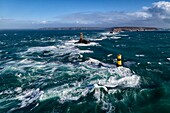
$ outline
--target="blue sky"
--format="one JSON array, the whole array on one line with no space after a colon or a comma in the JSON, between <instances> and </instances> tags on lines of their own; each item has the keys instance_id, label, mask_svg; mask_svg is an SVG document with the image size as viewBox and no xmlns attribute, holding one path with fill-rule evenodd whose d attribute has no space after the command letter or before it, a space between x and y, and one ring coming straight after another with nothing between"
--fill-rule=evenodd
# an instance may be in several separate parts
<instances>
[{"instance_id":1,"label":"blue sky","mask_svg":"<svg viewBox=\"0 0 170 113\"><path fill-rule=\"evenodd\" d=\"M86 26L103 27L124 26L146 26L161 27L170 28L170 0L163 1L155 0L0 0L0 29L16 29L29 28L52 27L70 27L75 26L73 27Z\"/></svg>"}]
</instances>

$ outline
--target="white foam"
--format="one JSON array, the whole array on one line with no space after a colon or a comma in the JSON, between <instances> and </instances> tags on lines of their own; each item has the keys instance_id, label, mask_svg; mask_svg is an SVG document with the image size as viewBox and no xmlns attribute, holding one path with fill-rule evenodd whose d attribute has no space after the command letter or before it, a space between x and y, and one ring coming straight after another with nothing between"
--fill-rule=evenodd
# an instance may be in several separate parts
<instances>
[{"instance_id":1,"label":"white foam","mask_svg":"<svg viewBox=\"0 0 170 113\"><path fill-rule=\"evenodd\" d=\"M138 87L140 83L140 77L134 74L130 71L130 69L123 67L121 67L121 70L116 68L115 68L109 72L114 75L108 76L110 75L105 76L101 75L102 78L103 76L103 78L96 80L90 81L90 84L94 84L95 85L91 88L93 89L89 88L89 92L94 92L94 97L99 101L103 101L102 96L104 96L103 91L103 90L109 93L109 94L113 94L118 90L120 90L120 88L124 88L129 87L129 88L134 87ZM119 71L123 71L120 73ZM126 76L124 75L125 73L126 75ZM102 71L104 70L99 70ZM118 72L117 70L118 70L119 70ZM109 91L108 89L109 87ZM111 91L110 89L111 87ZM116 76L117 75L119 76Z\"/></svg>"},{"instance_id":2,"label":"white foam","mask_svg":"<svg viewBox=\"0 0 170 113\"><path fill-rule=\"evenodd\" d=\"M68 41L64 44L67 46L98 46L100 44L93 42L88 43L90 44L77 43L76 44L74 43L78 41L76 40L72 40Z\"/></svg>"},{"instance_id":3,"label":"white foam","mask_svg":"<svg viewBox=\"0 0 170 113\"><path fill-rule=\"evenodd\" d=\"M34 62L32 60L24 59L22 60L18 63L23 64L29 64Z\"/></svg>"},{"instance_id":4,"label":"white foam","mask_svg":"<svg viewBox=\"0 0 170 113\"><path fill-rule=\"evenodd\" d=\"M95 42L90 42L89 44L85 44L79 43L81 44L74 44L77 46L99 46L99 44Z\"/></svg>"},{"instance_id":5,"label":"white foam","mask_svg":"<svg viewBox=\"0 0 170 113\"><path fill-rule=\"evenodd\" d=\"M15 100L21 101L21 103L17 104L17 107L15 107L9 110L8 112L12 112L18 109L20 109L28 106L32 103L38 102L39 98L42 96L43 92L42 90L41 92L39 88L35 89L33 89L27 90L20 94L16 96L17 97L12 99ZM39 105L38 103L31 109L33 109Z\"/></svg>"},{"instance_id":6,"label":"white foam","mask_svg":"<svg viewBox=\"0 0 170 113\"><path fill-rule=\"evenodd\" d=\"M5 36L7 36L7 34L2 34Z\"/></svg>"},{"instance_id":7,"label":"white foam","mask_svg":"<svg viewBox=\"0 0 170 113\"><path fill-rule=\"evenodd\" d=\"M131 76L133 74L131 70L129 68L121 67L117 67L119 68L115 68L115 72L120 76L124 76L123 77L127 76Z\"/></svg>"},{"instance_id":8,"label":"white foam","mask_svg":"<svg viewBox=\"0 0 170 113\"><path fill-rule=\"evenodd\" d=\"M67 38L71 36L62 36L63 38ZM75 36L76 38L76 35Z\"/></svg>"},{"instance_id":9,"label":"white foam","mask_svg":"<svg viewBox=\"0 0 170 113\"><path fill-rule=\"evenodd\" d=\"M0 41L0 44L3 44L1 45L6 44L4 42Z\"/></svg>"},{"instance_id":10,"label":"white foam","mask_svg":"<svg viewBox=\"0 0 170 113\"><path fill-rule=\"evenodd\" d=\"M52 88L46 90L43 95L41 99L40 97L40 101L43 101L52 98L59 97L59 102L64 103L65 101L72 100L77 100L81 97L86 96L87 94L92 92L95 91L94 95L97 100L99 101L103 100L100 98L104 96L103 90L110 93L111 94L115 92L114 90L108 90L108 86L110 88L132 87L136 87L139 85L140 81L140 77L134 74L133 73L129 68L121 67L119 67L117 68L111 65L103 63L98 60L92 58L88 58L90 59L82 63L78 67L71 64L63 64L58 67L69 68L69 69L63 72L69 74L69 76L73 76L78 74L82 75L86 74L88 79L87 78L84 82L83 79L81 82L75 81L70 87L69 83L63 84L63 85ZM93 67L98 64L101 63L104 65L101 67ZM88 87L89 84L93 84L92 86ZM80 70L85 70L83 71L78 71ZM83 87L86 85L87 85L87 87ZM57 66L55 69L56 70ZM98 79L95 78L97 77Z\"/></svg>"},{"instance_id":11,"label":"white foam","mask_svg":"<svg viewBox=\"0 0 170 113\"><path fill-rule=\"evenodd\" d=\"M114 74L114 76L111 76L107 79L102 79L98 81L98 84L105 86L111 87L115 87L120 85L122 86L123 84L123 87L134 87L138 85L139 83L140 77L132 73L130 69L128 68L122 67L118 67L120 68L115 68L112 70L112 74Z\"/></svg>"},{"instance_id":12,"label":"white foam","mask_svg":"<svg viewBox=\"0 0 170 113\"><path fill-rule=\"evenodd\" d=\"M137 63L133 61L126 61L125 63L124 61L124 66L130 67L131 65L135 65Z\"/></svg>"},{"instance_id":13,"label":"white foam","mask_svg":"<svg viewBox=\"0 0 170 113\"><path fill-rule=\"evenodd\" d=\"M14 90L15 92L20 93L22 92L22 88L20 87L16 87Z\"/></svg>"},{"instance_id":14,"label":"white foam","mask_svg":"<svg viewBox=\"0 0 170 113\"><path fill-rule=\"evenodd\" d=\"M147 64L151 64L151 62L147 62Z\"/></svg>"},{"instance_id":15,"label":"white foam","mask_svg":"<svg viewBox=\"0 0 170 113\"><path fill-rule=\"evenodd\" d=\"M160 65L163 63L159 62L157 63Z\"/></svg>"},{"instance_id":16,"label":"white foam","mask_svg":"<svg viewBox=\"0 0 170 113\"><path fill-rule=\"evenodd\" d=\"M98 84L94 84L94 88L97 89L101 89L101 88L105 90L106 91L108 91L107 87L103 86L99 86Z\"/></svg>"},{"instance_id":17,"label":"white foam","mask_svg":"<svg viewBox=\"0 0 170 113\"><path fill-rule=\"evenodd\" d=\"M9 90L5 90L1 92L0 91L0 95L5 95L3 94L8 95L14 94L13 93L13 91Z\"/></svg>"},{"instance_id":18,"label":"white foam","mask_svg":"<svg viewBox=\"0 0 170 113\"><path fill-rule=\"evenodd\" d=\"M126 35L121 34L121 35L118 36L128 36L130 35Z\"/></svg>"},{"instance_id":19,"label":"white foam","mask_svg":"<svg viewBox=\"0 0 170 113\"><path fill-rule=\"evenodd\" d=\"M139 57L144 57L146 55L141 54L137 54L134 56Z\"/></svg>"},{"instance_id":20,"label":"white foam","mask_svg":"<svg viewBox=\"0 0 170 113\"><path fill-rule=\"evenodd\" d=\"M92 63L97 65L102 62L100 62L100 61L92 58L88 58L90 59L84 62L88 63L92 64Z\"/></svg>"},{"instance_id":21,"label":"white foam","mask_svg":"<svg viewBox=\"0 0 170 113\"><path fill-rule=\"evenodd\" d=\"M120 47L120 45L116 45L116 47Z\"/></svg>"},{"instance_id":22,"label":"white foam","mask_svg":"<svg viewBox=\"0 0 170 113\"><path fill-rule=\"evenodd\" d=\"M139 83L140 77L136 75L131 75L133 76L128 76L121 78L117 80L115 80L114 76L112 80L111 76L108 81L109 81L111 86L113 83L114 87L115 85L119 86L128 87L134 87L138 85Z\"/></svg>"},{"instance_id":23,"label":"white foam","mask_svg":"<svg viewBox=\"0 0 170 113\"><path fill-rule=\"evenodd\" d=\"M93 53L93 51L87 50L81 50L78 52L83 53Z\"/></svg>"},{"instance_id":24,"label":"white foam","mask_svg":"<svg viewBox=\"0 0 170 113\"><path fill-rule=\"evenodd\" d=\"M115 113L115 107L111 104L113 103L104 102L106 101L102 100L102 109L108 112L105 113Z\"/></svg>"},{"instance_id":25,"label":"white foam","mask_svg":"<svg viewBox=\"0 0 170 113\"><path fill-rule=\"evenodd\" d=\"M139 83L139 81L140 77L136 75L133 74L130 69L122 67L116 68L115 65L112 65L104 63L96 59L90 58L87 61L79 63L77 67L77 64L76 66L72 64L59 64L55 62L53 63L39 63L37 62L26 58L26 59L19 61L18 65L19 64L23 64L19 68L26 66L43 68L50 73L52 73L59 68L63 67L63 68L67 70L61 71L64 73L69 76L74 76L78 74L82 75L86 74L88 79L84 81L82 80L81 82L75 81L75 83L71 87L69 83L68 83L52 88L45 90L44 93L42 92L38 89L29 90L22 93L21 95L17 96L18 99L22 101L20 107L24 107L28 105L34 101L40 99L40 101L43 101L52 98L59 97L59 102L63 103L64 102L68 100L78 100L80 97L85 96L92 90L85 87L83 87L89 84L94 84L94 87L98 89L103 89L106 91L108 91L107 87L111 87L114 88L118 86L125 87L136 87ZM34 47L29 48L25 53L34 52L48 51L52 51L56 54L58 54L62 55L67 53L71 53L70 56L71 54L70 60L72 57L74 58L78 56L74 56L80 53L90 53L94 51L86 50L81 50L75 47L76 44L74 44L75 40L70 40L72 41L67 41L65 45L59 46ZM101 91L95 93L97 98L100 100L100 96L104 96L103 92ZM31 95L31 98L28 97Z\"/></svg>"},{"instance_id":26,"label":"white foam","mask_svg":"<svg viewBox=\"0 0 170 113\"><path fill-rule=\"evenodd\" d=\"M168 58L166 59L170 61L170 58Z\"/></svg>"},{"instance_id":27,"label":"white foam","mask_svg":"<svg viewBox=\"0 0 170 113\"><path fill-rule=\"evenodd\" d=\"M20 41L24 43L29 42L25 40L22 40Z\"/></svg>"},{"instance_id":28,"label":"white foam","mask_svg":"<svg viewBox=\"0 0 170 113\"><path fill-rule=\"evenodd\" d=\"M39 40L36 42L44 42L42 43L51 42L56 42L56 40L55 39L51 39L49 40Z\"/></svg>"},{"instance_id":29,"label":"white foam","mask_svg":"<svg viewBox=\"0 0 170 113\"><path fill-rule=\"evenodd\" d=\"M68 44L71 44L77 42L77 40L70 40L66 42L66 46Z\"/></svg>"},{"instance_id":30,"label":"white foam","mask_svg":"<svg viewBox=\"0 0 170 113\"><path fill-rule=\"evenodd\" d=\"M47 91L46 90L44 94L40 99L40 101L43 101L51 98L58 97L59 97L60 101L59 99L59 102L63 103L68 100L77 100L82 96L84 95L84 97L87 93L87 89L76 89L81 85L77 85L77 84L81 84L82 83L78 83L73 87L69 87L68 84L64 84L64 85L49 89Z\"/></svg>"},{"instance_id":31,"label":"white foam","mask_svg":"<svg viewBox=\"0 0 170 113\"><path fill-rule=\"evenodd\" d=\"M105 70L106 68L108 70L112 68L115 68L117 66L113 65L104 63L96 59L90 58L89 59L82 63L79 64L83 64L90 68L94 69L98 69L98 67L100 67Z\"/></svg>"},{"instance_id":32,"label":"white foam","mask_svg":"<svg viewBox=\"0 0 170 113\"><path fill-rule=\"evenodd\" d=\"M118 34L117 32L109 33L111 32L104 32L99 34L102 34L100 35L108 36L112 36Z\"/></svg>"},{"instance_id":33,"label":"white foam","mask_svg":"<svg viewBox=\"0 0 170 113\"><path fill-rule=\"evenodd\" d=\"M120 39L122 37L114 36L109 38L116 39Z\"/></svg>"},{"instance_id":34,"label":"white foam","mask_svg":"<svg viewBox=\"0 0 170 113\"><path fill-rule=\"evenodd\" d=\"M101 41L105 39L107 39L107 37L105 36L102 37L93 39L89 39L92 41Z\"/></svg>"},{"instance_id":35,"label":"white foam","mask_svg":"<svg viewBox=\"0 0 170 113\"><path fill-rule=\"evenodd\" d=\"M16 99L23 101L20 103L20 108L21 108L25 107L29 105L33 102L39 99L43 93L43 91L40 91L39 87L38 89L33 89L24 91L24 92L16 97Z\"/></svg>"},{"instance_id":36,"label":"white foam","mask_svg":"<svg viewBox=\"0 0 170 113\"><path fill-rule=\"evenodd\" d=\"M112 54L108 54L107 57L113 56L112 55Z\"/></svg>"},{"instance_id":37,"label":"white foam","mask_svg":"<svg viewBox=\"0 0 170 113\"><path fill-rule=\"evenodd\" d=\"M79 53L91 52L93 51L84 50L82 51L75 47L73 46L64 45L60 46L53 46L39 47L34 47L28 48L28 50L24 52L21 52L20 54L25 56L25 54L36 53L40 53L45 51L49 51L48 52L43 54L46 55L51 54L57 56L55 55L59 56L66 55L66 54L70 54L69 57L70 58L77 57L81 54ZM27 61L26 59L26 62L30 62L32 61ZM21 63L23 62L25 61L21 61ZM39 58L41 58L40 56Z\"/></svg>"},{"instance_id":38,"label":"white foam","mask_svg":"<svg viewBox=\"0 0 170 113\"><path fill-rule=\"evenodd\" d=\"M56 46L48 46L44 47L35 47L27 48L29 49L25 52L37 52L48 51L52 50L50 51L55 51L57 49Z\"/></svg>"}]
</instances>

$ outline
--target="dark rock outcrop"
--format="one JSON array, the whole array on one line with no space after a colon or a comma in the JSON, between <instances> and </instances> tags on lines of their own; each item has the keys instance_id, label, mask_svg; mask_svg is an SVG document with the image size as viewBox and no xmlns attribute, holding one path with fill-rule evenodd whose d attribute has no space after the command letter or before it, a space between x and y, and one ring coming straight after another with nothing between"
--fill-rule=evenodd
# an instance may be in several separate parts
<instances>
[{"instance_id":1,"label":"dark rock outcrop","mask_svg":"<svg viewBox=\"0 0 170 113\"><path fill-rule=\"evenodd\" d=\"M80 33L80 38L78 42L75 42L75 44L81 43L85 44L89 44L91 42L84 39L83 38L83 33Z\"/></svg>"},{"instance_id":2,"label":"dark rock outcrop","mask_svg":"<svg viewBox=\"0 0 170 113\"><path fill-rule=\"evenodd\" d=\"M81 43L85 44L89 44L91 42L84 39L81 40L81 39L77 42L74 43L76 44Z\"/></svg>"}]
</instances>

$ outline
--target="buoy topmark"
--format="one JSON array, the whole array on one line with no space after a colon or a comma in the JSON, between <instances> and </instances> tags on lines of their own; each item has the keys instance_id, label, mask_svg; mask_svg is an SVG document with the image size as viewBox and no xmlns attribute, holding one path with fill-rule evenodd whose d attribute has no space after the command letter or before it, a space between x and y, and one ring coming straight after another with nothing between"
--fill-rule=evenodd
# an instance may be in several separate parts
<instances>
[{"instance_id":1,"label":"buoy topmark","mask_svg":"<svg viewBox=\"0 0 170 113\"><path fill-rule=\"evenodd\" d=\"M122 56L123 55L119 54L117 56L117 67L123 66L122 65Z\"/></svg>"}]
</instances>

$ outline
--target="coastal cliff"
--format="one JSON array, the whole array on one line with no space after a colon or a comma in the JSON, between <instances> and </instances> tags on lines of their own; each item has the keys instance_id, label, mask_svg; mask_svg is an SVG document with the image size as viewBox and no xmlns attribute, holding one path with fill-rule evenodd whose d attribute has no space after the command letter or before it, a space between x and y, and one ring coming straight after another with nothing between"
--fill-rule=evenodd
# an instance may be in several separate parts
<instances>
[{"instance_id":1,"label":"coastal cliff","mask_svg":"<svg viewBox=\"0 0 170 113\"><path fill-rule=\"evenodd\" d=\"M158 30L158 28L152 27L115 27L110 31L115 32L129 31L153 31Z\"/></svg>"}]
</instances>

